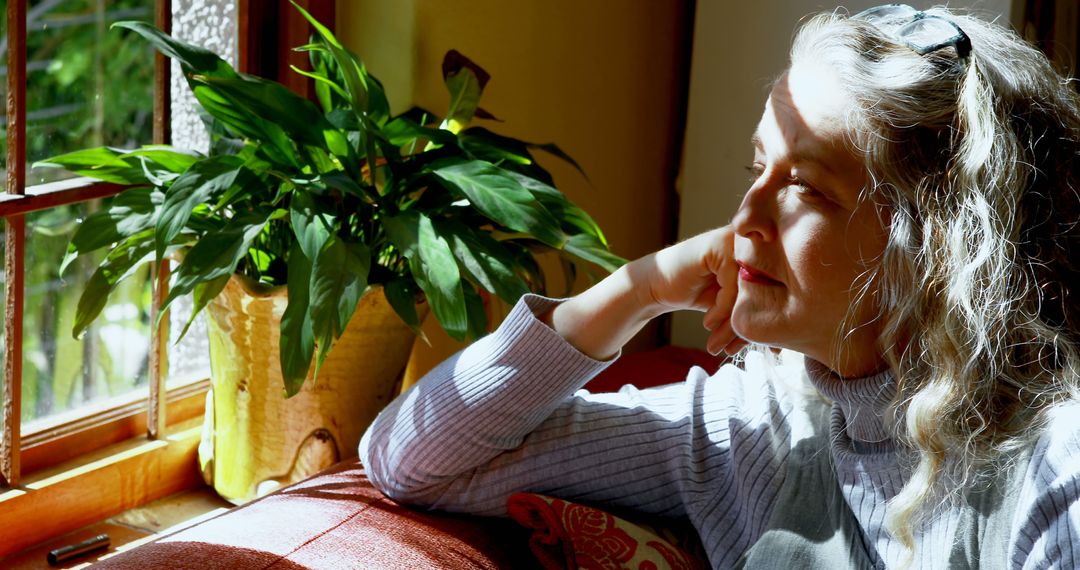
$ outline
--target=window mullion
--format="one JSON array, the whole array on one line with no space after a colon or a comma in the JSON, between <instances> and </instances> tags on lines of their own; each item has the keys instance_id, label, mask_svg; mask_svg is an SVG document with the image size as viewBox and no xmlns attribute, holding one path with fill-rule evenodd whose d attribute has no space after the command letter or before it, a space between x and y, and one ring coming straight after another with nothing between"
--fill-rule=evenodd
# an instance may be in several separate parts
<instances>
[{"instance_id":1,"label":"window mullion","mask_svg":"<svg viewBox=\"0 0 1080 570\"><path fill-rule=\"evenodd\" d=\"M168 369L167 350L169 323L166 313L154 327L157 315L168 293L169 263L163 260L161 264L154 268L151 336L149 354L149 379L150 395L148 405L147 435L151 439L162 439L166 434L165 383ZM170 62L160 51L155 51L154 88L154 122L153 143L158 144L168 144L170 140ZM171 0L155 0L155 25L166 33L171 33Z\"/></svg>"},{"instance_id":2,"label":"window mullion","mask_svg":"<svg viewBox=\"0 0 1080 570\"><path fill-rule=\"evenodd\" d=\"M18 485L21 473L20 462L20 441L23 321L25 217L21 215L6 218L5 275L5 322L6 354L3 373L3 392L2 435L0 439L0 485L11 486ZM26 93L25 71L26 65L26 0L8 1L6 18L8 25L7 44L8 91L7 106L7 173L6 190L8 194L25 194L26 157L25 135Z\"/></svg>"}]
</instances>

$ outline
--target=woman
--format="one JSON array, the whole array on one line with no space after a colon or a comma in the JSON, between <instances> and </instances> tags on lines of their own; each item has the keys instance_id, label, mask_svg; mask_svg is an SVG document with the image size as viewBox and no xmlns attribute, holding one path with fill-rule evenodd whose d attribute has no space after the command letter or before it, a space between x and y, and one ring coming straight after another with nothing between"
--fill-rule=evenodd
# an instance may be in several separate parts
<instances>
[{"instance_id":1,"label":"woman","mask_svg":"<svg viewBox=\"0 0 1080 570\"><path fill-rule=\"evenodd\" d=\"M497 331L441 365L382 414L361 443L361 456L373 481L392 497L441 509L499 515L510 492L531 491L689 519L701 536L713 567L1080 567L1080 409L1077 405L1080 317L1067 285L1080 280L1069 253L1076 251L1080 180L1072 162L1080 153L1080 106L1076 95L1039 52L998 26L941 9L924 12L886 5L851 17L829 13L808 20L795 37L789 70L774 85L755 135L752 183L732 223L631 263L579 296L561 302L527 295ZM652 317L679 309L704 311L710 351L734 353L748 341L801 352L803 362L772 366L765 350L749 352L742 368L725 365L712 378L695 368L683 383L650 390L593 395L576 391L617 356L622 345Z\"/></svg>"}]
</instances>

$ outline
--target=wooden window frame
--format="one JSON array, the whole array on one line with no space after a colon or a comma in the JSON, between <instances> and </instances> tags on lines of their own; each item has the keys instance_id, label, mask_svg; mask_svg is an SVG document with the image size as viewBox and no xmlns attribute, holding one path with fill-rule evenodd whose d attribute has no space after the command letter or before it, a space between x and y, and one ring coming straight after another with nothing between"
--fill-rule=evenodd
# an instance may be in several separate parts
<instances>
[{"instance_id":1,"label":"wooden window frame","mask_svg":"<svg viewBox=\"0 0 1080 570\"><path fill-rule=\"evenodd\" d=\"M166 398L163 392L163 332L168 323L164 320L151 334L149 357L149 374L150 393L145 412L138 408L145 398L138 396L103 408L99 405L82 410L79 417L65 422L58 422L34 433L23 434L21 419L26 214L42 210L112 196L124 190L125 186L80 178L30 187L26 187L26 1L8 2L8 83L7 130L8 138L6 194L0 197L0 214L6 222L5 356L2 383L4 402L2 429L0 433L0 487L17 488L24 474L52 465L132 436L132 429L143 424L150 440L164 436ZM167 59L155 51L153 142L161 145L169 140L169 67ZM171 0L155 0L155 24L167 32L170 28ZM167 271L155 271L154 309L166 295ZM190 414L189 406L177 406L177 421ZM141 424L138 418L142 412L147 417Z\"/></svg>"},{"instance_id":2,"label":"wooden window frame","mask_svg":"<svg viewBox=\"0 0 1080 570\"><path fill-rule=\"evenodd\" d=\"M16 0L8 4L8 140L6 192L0 190L0 217L5 223L5 354L0 385L4 398L0 428L0 528L18 528L17 536L0 544L0 558L48 538L200 483L195 458L199 423L210 384L208 378L165 391L167 315L151 333L149 357L149 394L140 391L39 421L33 432L23 434L21 407L26 215L37 211L112 196L126 190L126 186L80 178L26 187L26 0ZM289 70L290 63L309 69L305 56L291 52L291 46L305 43L312 30L288 1L238 0L238 69L281 81L297 92L314 99L313 83ZM155 51L153 114L153 143L162 145L170 140L169 60ZM300 0L296 1L333 30L335 20L335 0ZM167 295L168 265L154 270L153 315ZM171 27L172 0L155 0L155 24L168 33ZM135 492L118 477L118 469L145 479ZM57 511L64 513L34 525L19 524L35 513ZM95 489L94 493L81 493L75 502L73 490Z\"/></svg>"}]
</instances>

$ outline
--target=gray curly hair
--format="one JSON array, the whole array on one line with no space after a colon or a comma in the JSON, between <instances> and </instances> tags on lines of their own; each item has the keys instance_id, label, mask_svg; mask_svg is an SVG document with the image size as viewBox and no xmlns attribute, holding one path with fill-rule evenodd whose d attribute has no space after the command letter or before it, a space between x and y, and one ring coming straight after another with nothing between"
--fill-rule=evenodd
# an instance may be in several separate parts
<instances>
[{"instance_id":1,"label":"gray curly hair","mask_svg":"<svg viewBox=\"0 0 1080 570\"><path fill-rule=\"evenodd\" d=\"M911 551L914 530L929 513L978 481L980 470L1028 443L1054 404L1080 395L1080 295L1071 298L1069 284L1080 283L1080 265L1069 256L1080 251L1080 235L1074 226L1080 221L1080 170L1072 165L1080 156L1080 98L1042 53L1003 27L941 8L926 11L955 23L971 38L972 52L962 61L951 46L922 56L869 23L837 13L815 15L799 28L790 54L793 66L804 60L828 64L854 103L846 120L852 148L864 158L869 181L863 197L875 201L886 214L887 248L861 285L878 305L883 326L878 343L897 380L898 395L892 406L898 438L916 451L917 461L911 479L890 505L889 529Z\"/></svg>"}]
</instances>

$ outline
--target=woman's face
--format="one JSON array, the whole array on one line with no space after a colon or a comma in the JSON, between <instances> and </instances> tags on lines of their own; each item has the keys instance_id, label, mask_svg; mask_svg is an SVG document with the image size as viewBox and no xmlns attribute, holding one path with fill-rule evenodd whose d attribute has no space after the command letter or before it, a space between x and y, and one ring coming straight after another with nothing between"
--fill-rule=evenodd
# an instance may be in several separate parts
<instances>
[{"instance_id":1,"label":"woman's face","mask_svg":"<svg viewBox=\"0 0 1080 570\"><path fill-rule=\"evenodd\" d=\"M876 342L879 330L871 292L860 299L860 278L881 253L887 236L878 211L869 200L859 200L866 181L862 163L845 142L843 113L849 102L829 70L813 64L798 64L788 71L773 88L752 141L754 147L753 182L732 222L736 232L735 256L740 268L738 294L731 321L736 333L747 340L793 349L819 361L844 376L853 377L879 371L885 366Z\"/></svg>"}]
</instances>

